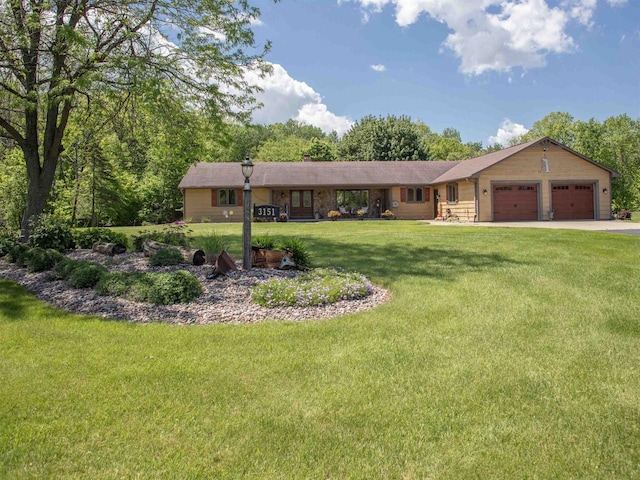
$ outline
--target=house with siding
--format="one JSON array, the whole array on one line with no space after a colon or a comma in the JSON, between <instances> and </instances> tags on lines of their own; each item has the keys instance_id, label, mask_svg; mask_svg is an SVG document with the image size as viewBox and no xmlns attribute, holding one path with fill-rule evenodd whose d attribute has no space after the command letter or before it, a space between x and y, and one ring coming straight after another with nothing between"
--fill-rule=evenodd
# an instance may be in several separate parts
<instances>
[{"instance_id":1,"label":"house with siding","mask_svg":"<svg viewBox=\"0 0 640 480\"><path fill-rule=\"evenodd\" d=\"M251 178L252 202L257 205L265 204L278 206L293 219L325 218L330 210L339 210L347 218L362 208L370 218L377 218L387 209L400 219L433 219L454 216L464 221L531 221L581 219L602 220L611 218L611 181L619 174L549 138L545 137L464 161L316 162L256 163ZM197 222L206 221L219 222L242 221L242 190L244 182L239 163L198 163L191 167L179 185L184 198L184 219Z\"/></svg>"}]
</instances>

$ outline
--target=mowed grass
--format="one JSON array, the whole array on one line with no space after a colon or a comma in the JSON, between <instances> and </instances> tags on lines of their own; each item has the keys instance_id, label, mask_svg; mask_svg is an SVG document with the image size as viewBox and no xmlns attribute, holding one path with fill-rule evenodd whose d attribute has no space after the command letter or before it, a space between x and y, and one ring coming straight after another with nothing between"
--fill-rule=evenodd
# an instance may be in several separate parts
<instances>
[{"instance_id":1,"label":"mowed grass","mask_svg":"<svg viewBox=\"0 0 640 480\"><path fill-rule=\"evenodd\" d=\"M253 225L253 232L300 237L309 245L316 266L334 265L356 270L393 292L390 302L372 311L321 321L183 327L123 323L67 314L36 301L20 287L0 279L0 478L369 478L640 478L640 237L593 232L427 225L400 221L299 223ZM216 231L226 239L233 254L240 254L240 225L195 225L195 235Z\"/></svg>"}]
</instances>

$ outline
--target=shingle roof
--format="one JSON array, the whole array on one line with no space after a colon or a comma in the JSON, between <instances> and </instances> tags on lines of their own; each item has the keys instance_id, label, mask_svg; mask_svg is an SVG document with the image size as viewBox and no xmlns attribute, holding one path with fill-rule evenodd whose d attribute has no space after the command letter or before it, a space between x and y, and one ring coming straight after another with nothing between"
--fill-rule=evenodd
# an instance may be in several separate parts
<instances>
[{"instance_id":1,"label":"shingle roof","mask_svg":"<svg viewBox=\"0 0 640 480\"><path fill-rule=\"evenodd\" d=\"M544 141L559 147L579 157L608 171L615 177L619 176L618 173L596 162L547 137L543 137L538 139L477 157L460 162L459 164L448 170L434 180L434 183L444 183L462 179L478 177L482 171L497 164L530 147Z\"/></svg>"},{"instance_id":2,"label":"shingle roof","mask_svg":"<svg viewBox=\"0 0 640 480\"><path fill-rule=\"evenodd\" d=\"M368 161L366 162L256 162L250 182L254 187L267 187L271 188L296 186L301 187L382 187L411 184L426 185L461 162L413 161ZM191 167L180 183L179 188L214 188L227 187L231 188L242 187L244 181L239 163L199 163Z\"/></svg>"},{"instance_id":3,"label":"shingle roof","mask_svg":"<svg viewBox=\"0 0 640 480\"><path fill-rule=\"evenodd\" d=\"M531 141L464 161L413 161L331 162L256 162L250 182L253 186L273 188L284 187L343 187L356 188L387 187L397 185L434 185L479 176L481 172L538 143L547 141L576 155L583 159L608 171L616 178L620 174L546 137ZM191 167L179 185L179 189L192 188L241 188L244 182L239 163L199 163Z\"/></svg>"}]
</instances>

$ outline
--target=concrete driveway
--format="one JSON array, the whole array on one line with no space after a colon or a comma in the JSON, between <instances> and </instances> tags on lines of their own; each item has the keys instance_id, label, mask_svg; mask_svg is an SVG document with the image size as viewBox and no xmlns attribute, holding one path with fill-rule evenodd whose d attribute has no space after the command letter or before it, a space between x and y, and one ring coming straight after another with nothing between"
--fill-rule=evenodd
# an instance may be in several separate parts
<instances>
[{"instance_id":1,"label":"concrete driveway","mask_svg":"<svg viewBox=\"0 0 640 480\"><path fill-rule=\"evenodd\" d=\"M565 221L511 222L480 222L476 223L466 222L452 222L430 221L431 225L471 226L523 228L571 229L594 231L602 231L612 233L635 235L640 236L640 223L633 223L628 221L612 220L603 220L601 221Z\"/></svg>"}]
</instances>

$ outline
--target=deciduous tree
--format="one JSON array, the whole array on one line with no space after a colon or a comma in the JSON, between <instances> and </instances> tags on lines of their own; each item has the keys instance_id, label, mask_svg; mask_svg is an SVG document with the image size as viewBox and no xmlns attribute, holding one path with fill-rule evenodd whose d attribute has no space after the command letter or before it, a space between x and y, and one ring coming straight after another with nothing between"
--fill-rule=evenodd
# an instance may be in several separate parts
<instances>
[{"instance_id":1,"label":"deciduous tree","mask_svg":"<svg viewBox=\"0 0 640 480\"><path fill-rule=\"evenodd\" d=\"M260 13L245 0L231 2L226 0L78 0L0 0L0 127L22 150L27 170L28 188L26 208L22 221L23 232L28 235L29 219L43 211L51 190L60 154L64 151L63 138L72 110L76 107L79 95L88 98L98 89L128 90L141 85L151 90L156 82L171 84L188 103L207 109L210 120L222 122L226 118L245 119L253 101L251 94L256 90L245 81L245 69L255 69L264 74L269 67L261 60L269 45L257 49L250 24ZM172 34L172 43L162 35Z\"/></svg>"}]
</instances>

